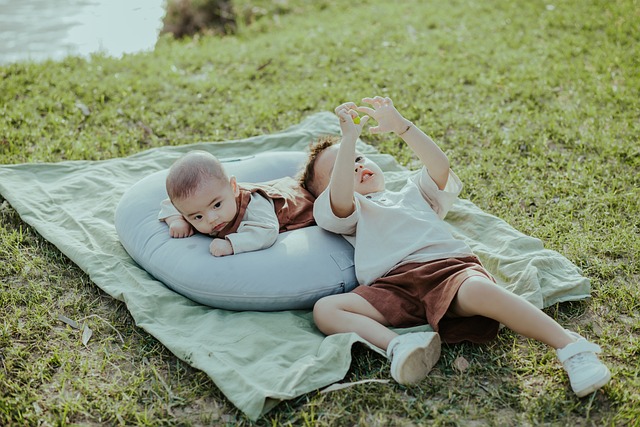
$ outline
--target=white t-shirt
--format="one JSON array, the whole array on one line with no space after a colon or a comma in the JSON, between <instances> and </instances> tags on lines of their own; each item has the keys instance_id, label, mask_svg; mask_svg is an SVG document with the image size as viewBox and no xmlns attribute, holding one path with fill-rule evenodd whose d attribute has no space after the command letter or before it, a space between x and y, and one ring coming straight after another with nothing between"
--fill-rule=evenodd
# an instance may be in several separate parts
<instances>
[{"instance_id":1,"label":"white t-shirt","mask_svg":"<svg viewBox=\"0 0 640 427\"><path fill-rule=\"evenodd\" d=\"M231 244L235 254L265 249L273 245L277 239L279 232L279 223L272 200L264 197L257 192L253 192L242 220L236 232L229 234L225 237ZM168 198L162 201L158 219L163 220L171 216L180 215L180 213L172 204Z\"/></svg>"},{"instance_id":2,"label":"white t-shirt","mask_svg":"<svg viewBox=\"0 0 640 427\"><path fill-rule=\"evenodd\" d=\"M329 231L343 235L354 247L356 277L361 285L368 285L399 265L415 262L424 262L453 257L466 257L473 254L470 248L462 241L453 237L442 220L457 198L462 188L462 184L457 176L450 170L447 184L444 190L439 189L424 167L421 171L409 177L404 187L399 191L386 191L365 195L355 193L355 210L349 217L343 218L336 217L331 210L328 187L316 200L314 206L314 218L319 226Z\"/></svg>"}]
</instances>

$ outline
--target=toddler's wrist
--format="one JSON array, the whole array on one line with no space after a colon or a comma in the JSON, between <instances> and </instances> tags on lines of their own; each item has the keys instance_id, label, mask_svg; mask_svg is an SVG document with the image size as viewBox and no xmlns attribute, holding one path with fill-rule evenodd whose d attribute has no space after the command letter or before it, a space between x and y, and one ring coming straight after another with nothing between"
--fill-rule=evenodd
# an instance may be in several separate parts
<instances>
[{"instance_id":1,"label":"toddler's wrist","mask_svg":"<svg viewBox=\"0 0 640 427\"><path fill-rule=\"evenodd\" d=\"M408 132L414 125L412 122L406 119L403 119L401 123L394 129L394 134L395 132L397 136L401 136Z\"/></svg>"},{"instance_id":2,"label":"toddler's wrist","mask_svg":"<svg viewBox=\"0 0 640 427\"><path fill-rule=\"evenodd\" d=\"M180 220L181 220L181 216L177 215L174 215L164 218L164 221L170 226Z\"/></svg>"},{"instance_id":3,"label":"toddler's wrist","mask_svg":"<svg viewBox=\"0 0 640 427\"><path fill-rule=\"evenodd\" d=\"M341 146L353 144L354 146L360 134L348 132L344 133L344 131L340 142Z\"/></svg>"},{"instance_id":4,"label":"toddler's wrist","mask_svg":"<svg viewBox=\"0 0 640 427\"><path fill-rule=\"evenodd\" d=\"M182 226L189 223L182 217L175 217L175 218L171 220L171 225L180 226Z\"/></svg>"}]
</instances>

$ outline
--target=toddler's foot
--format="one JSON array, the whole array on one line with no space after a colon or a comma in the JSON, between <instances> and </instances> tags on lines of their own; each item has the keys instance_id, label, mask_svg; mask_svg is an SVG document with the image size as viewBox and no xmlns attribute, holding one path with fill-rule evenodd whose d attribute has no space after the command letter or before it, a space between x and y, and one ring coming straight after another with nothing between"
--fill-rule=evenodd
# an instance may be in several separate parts
<instances>
[{"instance_id":1,"label":"toddler's foot","mask_svg":"<svg viewBox=\"0 0 640 427\"><path fill-rule=\"evenodd\" d=\"M601 348L597 345L590 342L575 332L567 331L576 341L556 351L558 358L563 365L569 377L572 389L578 397L583 397L595 391L606 384L611 379L611 374L609 370L598 358L595 353L601 353Z\"/></svg>"},{"instance_id":2,"label":"toddler's foot","mask_svg":"<svg viewBox=\"0 0 640 427\"><path fill-rule=\"evenodd\" d=\"M425 378L429 372L437 362L440 356L441 347L439 335L434 332L417 332L400 335L392 340L389 345L387 351L387 355L391 362L391 375L399 384L410 384L418 382Z\"/></svg>"}]
</instances>

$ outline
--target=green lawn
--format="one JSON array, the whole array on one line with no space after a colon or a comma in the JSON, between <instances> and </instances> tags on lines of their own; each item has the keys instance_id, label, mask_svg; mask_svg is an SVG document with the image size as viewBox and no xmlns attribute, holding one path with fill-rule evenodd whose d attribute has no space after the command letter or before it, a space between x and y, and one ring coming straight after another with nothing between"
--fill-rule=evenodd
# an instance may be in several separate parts
<instances>
[{"instance_id":1,"label":"green lawn","mask_svg":"<svg viewBox=\"0 0 640 427\"><path fill-rule=\"evenodd\" d=\"M98 56L37 64L25 63L0 66L0 164L123 157L152 147L241 138L281 130L316 112L330 110L340 103L378 94L392 97L398 109L428 132L446 152L465 186L463 196L573 260L592 281L592 300L550 307L547 311L561 323L598 341L614 377L604 389L580 400L574 396L552 350L504 330L492 344L444 346L442 358L428 379L418 386L371 383L327 394L312 393L282 404L256 423L260 425L369 425L378 426L451 425L558 425L563 426L640 425L640 143L640 2L636 0L496 1L359 0L354 2L297 0L236 2L254 20L232 37L201 37L179 43L163 37L154 52L115 59ZM9 204L0 198L0 425L247 425L252 424L228 402L207 376L177 359L155 339L134 325L125 305L106 295L75 265L22 221ZM387 360L358 346L346 381L389 377ZM367 140L411 167L415 159L396 137L366 135ZM83 346L80 334L57 320L58 313L87 322L95 332L88 350ZM460 355L470 361L470 369L460 374L451 364ZM267 10L247 8L254 3Z\"/></svg>"}]
</instances>

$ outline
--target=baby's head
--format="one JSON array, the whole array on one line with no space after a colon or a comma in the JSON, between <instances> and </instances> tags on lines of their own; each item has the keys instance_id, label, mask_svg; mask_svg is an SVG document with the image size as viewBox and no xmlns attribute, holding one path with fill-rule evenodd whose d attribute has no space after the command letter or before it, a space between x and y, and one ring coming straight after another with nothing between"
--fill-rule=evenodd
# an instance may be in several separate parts
<instances>
[{"instance_id":1,"label":"baby's head","mask_svg":"<svg viewBox=\"0 0 640 427\"><path fill-rule=\"evenodd\" d=\"M220 161L213 155L205 151L196 150L186 154L175 162L171 167L166 179L166 187L169 198L174 206L195 229L204 234L215 235L230 222L235 218L237 211L236 199L239 194L239 189L235 177L228 177Z\"/></svg>"},{"instance_id":2,"label":"baby's head","mask_svg":"<svg viewBox=\"0 0 640 427\"><path fill-rule=\"evenodd\" d=\"M313 195L317 197L326 189L329 184L338 152L340 147L338 143L341 139L336 136L325 136L319 138L315 143L311 145L308 159L299 180L302 187L306 189ZM385 187L384 176L382 171L378 165L356 150L354 161L354 187L355 191L363 195L383 191Z\"/></svg>"}]
</instances>

